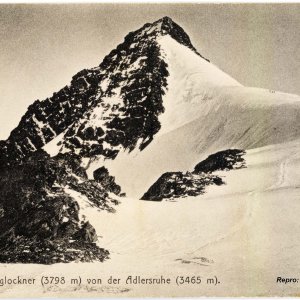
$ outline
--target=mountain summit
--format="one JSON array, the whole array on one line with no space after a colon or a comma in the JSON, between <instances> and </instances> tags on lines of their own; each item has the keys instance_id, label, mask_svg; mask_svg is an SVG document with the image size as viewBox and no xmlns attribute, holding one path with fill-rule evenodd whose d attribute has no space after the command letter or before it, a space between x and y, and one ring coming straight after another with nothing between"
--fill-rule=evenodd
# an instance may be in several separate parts
<instances>
[{"instance_id":1,"label":"mountain summit","mask_svg":"<svg viewBox=\"0 0 300 300\"><path fill-rule=\"evenodd\" d=\"M176 23L169 17L166 16L158 20L153 23L147 23L140 29L130 34L125 37L125 41L131 41L131 37L134 36L134 38L132 39L146 38L151 40L156 38L159 36L169 35L175 40L181 44L191 49L201 57L208 61L210 61L203 57L196 49L192 44L190 39L186 32Z\"/></svg>"},{"instance_id":2,"label":"mountain summit","mask_svg":"<svg viewBox=\"0 0 300 300\"><path fill-rule=\"evenodd\" d=\"M249 149L283 143L299 138L300 101L299 96L242 86L239 82L221 70L198 53L183 29L169 18L165 17L153 23L148 23L136 31L129 33L121 43L105 57L99 66L81 71L73 77L70 84L43 101L37 100L30 106L18 125L11 133L8 139L0 142L0 223L3 233L0 237L1 250L0 261L14 261L50 263L77 259L82 261L105 260L109 253L96 244L97 236L93 225L81 213L86 205L95 209L113 212L124 196L149 199L188 195L197 196L206 192L205 185L223 185L223 179L212 173L211 166L217 166L214 171L238 169L248 163L241 156ZM189 172L200 164L205 166L205 171ZM231 161L236 161L237 165L232 168ZM13 253L13 259L8 258Z\"/></svg>"},{"instance_id":3,"label":"mountain summit","mask_svg":"<svg viewBox=\"0 0 300 300\"><path fill-rule=\"evenodd\" d=\"M196 50L184 30L167 16L151 24L146 24L140 29L127 35L123 43L105 57L102 63L97 67L81 71L74 76L70 84L43 101L36 100L28 109L17 128L12 131L7 141L1 142L0 147L2 164L18 163L29 154L44 146L54 139L63 134L65 138L61 142L65 151L73 150L80 145L80 154L89 156L100 153L107 157L115 157L117 151L116 146L120 145L131 150L136 146L138 140L141 139L140 148L144 148L158 131L160 126L157 117L163 110L162 98L167 88L167 65L162 55L158 40L164 36L168 35L202 57ZM99 126L85 126L86 122L90 123L91 116L98 119ZM101 116L94 115L101 110ZM103 147L105 141L110 147ZM92 144L87 142L93 140Z\"/></svg>"}]
</instances>

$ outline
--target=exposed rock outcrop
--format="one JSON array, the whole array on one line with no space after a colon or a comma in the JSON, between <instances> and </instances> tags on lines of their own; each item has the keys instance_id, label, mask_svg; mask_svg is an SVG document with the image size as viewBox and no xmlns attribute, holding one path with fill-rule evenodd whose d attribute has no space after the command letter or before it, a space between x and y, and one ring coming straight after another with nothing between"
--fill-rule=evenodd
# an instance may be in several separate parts
<instances>
[{"instance_id":1,"label":"exposed rock outcrop","mask_svg":"<svg viewBox=\"0 0 300 300\"><path fill-rule=\"evenodd\" d=\"M164 199L172 199L189 196L197 196L205 193L206 187L210 185L221 185L225 183L219 175L213 173L217 171L227 171L246 167L246 163L243 157L246 151L237 149L230 149L223 151L221 151L211 155L206 159L197 164L193 172L188 172L184 173L180 172L168 172L163 174L149 189L142 197L141 200L145 200L160 201Z\"/></svg>"},{"instance_id":2,"label":"exposed rock outcrop","mask_svg":"<svg viewBox=\"0 0 300 300\"><path fill-rule=\"evenodd\" d=\"M206 186L215 184L216 185L220 185L224 184L223 180L219 177L214 175L208 174L193 174L189 172L185 173L179 172L169 172L163 174L149 189L143 196L140 200L147 200L160 201L164 199L172 199L187 196L197 196L203 194L205 191Z\"/></svg>"},{"instance_id":3,"label":"exposed rock outcrop","mask_svg":"<svg viewBox=\"0 0 300 300\"><path fill-rule=\"evenodd\" d=\"M162 98L167 88L168 65L163 58L157 39L162 36L169 35L175 40L189 48L203 58L196 50L185 31L167 16L153 23L147 23L141 28L128 34L122 43L109 53L97 67L80 71L72 79L70 84L43 101L37 100L30 106L18 125L11 133L8 139L0 142L0 166L9 165L20 162L32 153L41 148L59 135L63 135L58 143L63 152L70 151L86 157L91 157L97 155L112 159L116 157L121 147L131 150L138 146L141 150L148 145L160 128L158 117L164 110Z\"/></svg>"},{"instance_id":4,"label":"exposed rock outcrop","mask_svg":"<svg viewBox=\"0 0 300 300\"><path fill-rule=\"evenodd\" d=\"M196 165L193 173L200 173L202 172L207 173L211 173L215 171L221 171L226 170L226 171L234 169L239 169L245 167L246 164L243 155L245 155L245 151L244 150L234 149L230 149L222 151L221 151L211 155L206 159L202 161Z\"/></svg>"},{"instance_id":5,"label":"exposed rock outcrop","mask_svg":"<svg viewBox=\"0 0 300 300\"><path fill-rule=\"evenodd\" d=\"M165 17L151 24L146 24L138 30L130 33L125 37L124 42L119 45L105 57L100 65L94 68L82 70L73 77L70 84L43 101L37 100L30 106L18 125L11 133L7 141L0 141L0 224L1 228L0 243L0 262L28 262L43 263L66 262L74 260L89 261L94 259L103 260L108 257L108 252L96 245L97 234L91 223L80 218L80 207L75 198L85 199L98 209L113 212L119 202L114 195L126 196L114 179L104 167L94 171L94 180L89 180L82 166L83 158L115 159L120 151L137 149L142 150L149 145L161 127L159 117L164 111L163 98L167 89L168 66L158 39L167 34L203 58L196 50L184 30L169 18Z\"/></svg>"},{"instance_id":6,"label":"exposed rock outcrop","mask_svg":"<svg viewBox=\"0 0 300 300\"><path fill-rule=\"evenodd\" d=\"M111 176L110 176L108 171L105 167L101 167L94 171L93 176L94 174L94 179L102 185L104 189L117 195L119 195L121 192L121 187L115 183L115 177Z\"/></svg>"},{"instance_id":7,"label":"exposed rock outcrop","mask_svg":"<svg viewBox=\"0 0 300 300\"><path fill-rule=\"evenodd\" d=\"M113 206L119 202L109 197L104 187L98 182L88 180L85 171L80 165L80 158L73 154L61 154L53 158L43 151L37 151L22 164L0 171L0 209L1 213L0 222L1 229L0 244L0 262L38 262L42 263L65 262L74 260L89 261L94 259L102 260L108 257L108 251L100 248L95 244L97 238L95 230L90 223L80 220L80 207L76 200L65 189L76 191L87 197L89 201L99 208L114 212ZM91 188L92 184L95 193Z\"/></svg>"}]
</instances>

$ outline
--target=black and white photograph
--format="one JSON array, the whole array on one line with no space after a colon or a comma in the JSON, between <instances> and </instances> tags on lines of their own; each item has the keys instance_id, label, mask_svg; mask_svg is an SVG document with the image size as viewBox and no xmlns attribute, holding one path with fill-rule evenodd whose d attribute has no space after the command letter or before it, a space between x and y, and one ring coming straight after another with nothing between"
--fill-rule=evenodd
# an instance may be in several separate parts
<instances>
[{"instance_id":1,"label":"black and white photograph","mask_svg":"<svg viewBox=\"0 0 300 300\"><path fill-rule=\"evenodd\" d=\"M0 297L72 297L226 297L298 297L300 293L300 149L300 3L110 3L0 3Z\"/></svg>"}]
</instances>

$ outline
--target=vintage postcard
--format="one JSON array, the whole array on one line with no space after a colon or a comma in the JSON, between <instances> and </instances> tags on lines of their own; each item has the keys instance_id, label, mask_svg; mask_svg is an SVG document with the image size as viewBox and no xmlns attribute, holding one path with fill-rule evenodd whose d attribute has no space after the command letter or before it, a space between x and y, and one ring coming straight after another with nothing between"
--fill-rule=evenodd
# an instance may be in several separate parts
<instances>
[{"instance_id":1,"label":"vintage postcard","mask_svg":"<svg viewBox=\"0 0 300 300\"><path fill-rule=\"evenodd\" d=\"M300 3L288 4L118 3L72 4L0 4L0 11L0 245L0 297L105 297L300 296L300 50Z\"/></svg>"}]
</instances>

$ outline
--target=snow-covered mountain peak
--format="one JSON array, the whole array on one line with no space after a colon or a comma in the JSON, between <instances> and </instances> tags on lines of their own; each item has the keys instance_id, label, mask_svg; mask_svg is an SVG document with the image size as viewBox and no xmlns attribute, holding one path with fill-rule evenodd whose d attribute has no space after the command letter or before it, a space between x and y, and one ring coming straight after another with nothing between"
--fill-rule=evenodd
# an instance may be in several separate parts
<instances>
[{"instance_id":1,"label":"snow-covered mountain peak","mask_svg":"<svg viewBox=\"0 0 300 300\"><path fill-rule=\"evenodd\" d=\"M146 24L139 29L128 34L122 43L109 53L97 67L80 71L73 77L70 84L43 101L37 100L30 106L18 125L12 132L8 140L0 142L0 164L8 165L22 162L28 155L42 148L54 157L58 153L72 152L83 158L115 159L122 152L142 151L156 138L179 128L222 107L232 102L235 94L244 89L237 81L201 56L193 46L187 33L169 17L164 17L154 22ZM233 90L233 96L224 97ZM239 96L239 101L244 98ZM265 93L262 98L266 98Z\"/></svg>"},{"instance_id":2,"label":"snow-covered mountain peak","mask_svg":"<svg viewBox=\"0 0 300 300\"><path fill-rule=\"evenodd\" d=\"M146 23L144 26L137 30L128 34L125 38L125 43L134 43L143 40L153 41L162 36L168 35L170 36L179 43L187 47L204 59L210 61L203 57L196 49L193 45L188 35L181 26L175 23L170 17L166 16L152 23Z\"/></svg>"},{"instance_id":3,"label":"snow-covered mountain peak","mask_svg":"<svg viewBox=\"0 0 300 300\"><path fill-rule=\"evenodd\" d=\"M300 97L263 89L247 88L201 56L196 50L184 30L170 18L165 17L126 35L124 41L108 54L97 67L83 70L73 76L70 84L43 101L38 100L33 103L6 141L0 141L0 225L2 229L0 258L2 262L64 262L76 259L87 261L97 259L102 261L108 256L108 252L96 246L97 235L93 225L103 221L104 214L98 215L98 209L113 212L121 197L142 197L147 200L177 199L187 197L199 197L221 186L223 191L234 191L234 195L256 195L256 183L261 182L268 184L259 187L263 193L288 187L293 180L295 171L291 169L291 174L286 174L287 167L295 161L300 138ZM191 221L190 214L196 206L186 212L183 205L173 214L170 207L148 223L150 229L157 220L163 219L166 213L172 216L167 224L168 230L172 230L174 216L188 216L187 220ZM274 177L275 169L265 172L277 158L280 152L280 174L271 187L268 178ZM242 172L247 169L247 173L240 173L232 180L223 180L225 171ZM250 148L257 152L259 159L252 157L254 164L247 161ZM145 219L156 214L156 208L151 206L151 211L142 214ZM139 206L129 210L135 214L141 210ZM125 200L123 207L131 204ZM135 218L126 215L126 220Z\"/></svg>"}]
</instances>

